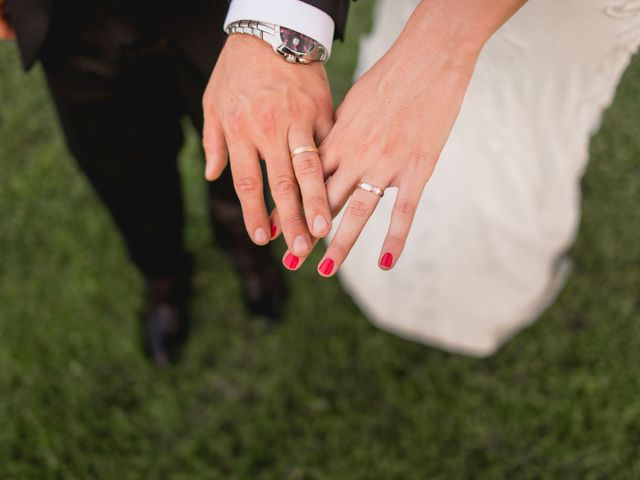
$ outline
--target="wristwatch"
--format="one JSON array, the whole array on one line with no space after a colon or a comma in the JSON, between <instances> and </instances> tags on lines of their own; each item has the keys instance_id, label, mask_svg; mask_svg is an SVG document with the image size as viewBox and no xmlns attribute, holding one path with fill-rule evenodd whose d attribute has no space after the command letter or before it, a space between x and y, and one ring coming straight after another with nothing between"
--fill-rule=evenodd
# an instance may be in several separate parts
<instances>
[{"instance_id":1,"label":"wristwatch","mask_svg":"<svg viewBox=\"0 0 640 480\"><path fill-rule=\"evenodd\" d=\"M243 20L230 23L225 29L227 34L237 33L244 34L248 34L260 38L270 44L277 53L290 63L299 63L306 64L314 62L325 62L329 56L327 49L318 42L313 39L293 30L277 25L269 23L256 21Z\"/></svg>"}]
</instances>

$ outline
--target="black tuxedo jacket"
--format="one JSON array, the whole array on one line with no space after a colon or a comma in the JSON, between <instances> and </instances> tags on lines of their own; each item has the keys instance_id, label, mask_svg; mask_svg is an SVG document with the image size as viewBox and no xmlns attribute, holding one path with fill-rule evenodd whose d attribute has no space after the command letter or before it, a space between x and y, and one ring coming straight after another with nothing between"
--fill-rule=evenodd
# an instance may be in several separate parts
<instances>
[{"instance_id":1,"label":"black tuxedo jacket","mask_svg":"<svg viewBox=\"0 0 640 480\"><path fill-rule=\"evenodd\" d=\"M30 68L37 59L50 26L54 2L63 2L67 0L7 0L7 9L13 26L17 34L17 38L22 57L23 63L26 69ZM227 2L227 0L181 0L181 9L174 9L178 14L170 20L174 23L175 40L180 43L185 37L189 37L190 25L200 24L209 18L201 12L211 10L211 5L220 2ZM350 0L301 0L324 11L334 19L336 26L336 38L342 39L344 34Z\"/></svg>"}]
</instances>

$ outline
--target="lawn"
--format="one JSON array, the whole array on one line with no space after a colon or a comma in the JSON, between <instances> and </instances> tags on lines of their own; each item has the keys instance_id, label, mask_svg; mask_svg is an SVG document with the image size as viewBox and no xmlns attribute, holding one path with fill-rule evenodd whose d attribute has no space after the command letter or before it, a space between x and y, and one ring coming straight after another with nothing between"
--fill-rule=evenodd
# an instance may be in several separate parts
<instances>
[{"instance_id":1,"label":"lawn","mask_svg":"<svg viewBox=\"0 0 640 480\"><path fill-rule=\"evenodd\" d=\"M591 148L592 160L584 181L583 222L573 251L574 271L558 302L534 325L488 360L467 359L399 339L373 328L335 280L320 280L310 261L300 274L290 275L292 294L282 326L269 331L244 311L237 279L223 254L212 243L203 203L204 187L196 137L192 133L180 159L188 205L188 241L197 258L194 334L180 366L164 371L155 370L140 356L137 322L142 281L127 260L124 249L107 216L66 153L39 68L26 77L21 71L13 44L0 44L0 479L288 479L638 479L640 473L640 58L631 66ZM353 9L349 43L338 47L330 67L337 99L347 90L356 55L356 39L368 26L371 1L359 1Z\"/></svg>"}]
</instances>

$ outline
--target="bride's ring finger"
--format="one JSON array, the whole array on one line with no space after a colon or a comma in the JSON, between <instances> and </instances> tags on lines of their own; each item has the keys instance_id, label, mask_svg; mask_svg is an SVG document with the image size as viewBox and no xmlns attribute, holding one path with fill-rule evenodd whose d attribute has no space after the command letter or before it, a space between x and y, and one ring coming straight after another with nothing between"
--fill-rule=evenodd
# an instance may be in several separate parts
<instances>
[{"instance_id":1,"label":"bride's ring finger","mask_svg":"<svg viewBox=\"0 0 640 480\"><path fill-rule=\"evenodd\" d=\"M372 182L364 181L359 182L348 203L337 231L332 239L324 256L318 266L318 272L323 276L327 277L333 275L343 262L349 253L384 193L383 182Z\"/></svg>"}]
</instances>

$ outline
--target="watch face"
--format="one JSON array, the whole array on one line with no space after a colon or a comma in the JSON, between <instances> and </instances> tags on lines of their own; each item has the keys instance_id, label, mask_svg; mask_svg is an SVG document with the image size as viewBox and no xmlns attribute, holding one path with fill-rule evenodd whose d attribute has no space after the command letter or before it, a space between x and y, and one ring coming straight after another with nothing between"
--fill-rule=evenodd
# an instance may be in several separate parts
<instances>
[{"instance_id":1,"label":"watch face","mask_svg":"<svg viewBox=\"0 0 640 480\"><path fill-rule=\"evenodd\" d=\"M316 47L317 43L312 39L295 31L282 27L280 29L280 35L283 43L287 48L293 52L301 54L306 54L311 52Z\"/></svg>"}]
</instances>

